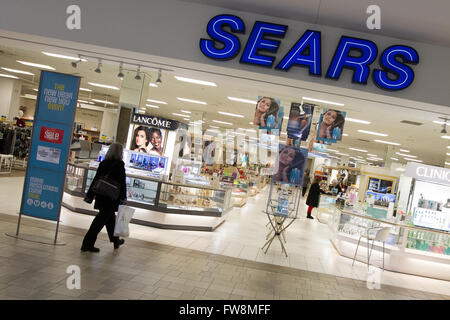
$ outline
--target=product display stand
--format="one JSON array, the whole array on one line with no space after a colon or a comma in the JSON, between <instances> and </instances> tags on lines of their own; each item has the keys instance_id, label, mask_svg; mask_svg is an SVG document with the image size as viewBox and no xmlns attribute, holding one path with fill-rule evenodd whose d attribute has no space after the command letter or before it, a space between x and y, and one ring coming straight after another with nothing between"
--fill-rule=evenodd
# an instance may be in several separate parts
<instances>
[{"instance_id":1,"label":"product display stand","mask_svg":"<svg viewBox=\"0 0 450 320\"><path fill-rule=\"evenodd\" d=\"M294 221L297 217L298 210L301 196L301 189L296 187L291 188L290 193L284 185L280 192L276 192L278 188L274 188L273 182L271 182L269 195L266 210L262 211L267 215L271 229L266 237L267 242L263 245L262 249L266 254L276 236L279 240L282 250L286 257L289 257L283 242L286 243L286 238L284 232ZM283 200L287 201L285 207L280 209L279 198L284 196ZM277 197L277 199L273 199L272 197Z\"/></svg>"}]
</instances>

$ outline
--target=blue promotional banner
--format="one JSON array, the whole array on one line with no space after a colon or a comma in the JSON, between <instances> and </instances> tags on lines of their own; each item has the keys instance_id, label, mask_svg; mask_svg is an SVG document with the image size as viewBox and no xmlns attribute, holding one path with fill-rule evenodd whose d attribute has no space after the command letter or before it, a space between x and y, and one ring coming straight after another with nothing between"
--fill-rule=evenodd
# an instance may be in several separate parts
<instances>
[{"instance_id":1,"label":"blue promotional banner","mask_svg":"<svg viewBox=\"0 0 450 320\"><path fill-rule=\"evenodd\" d=\"M26 215L55 221L59 219L68 154L72 133L72 125L75 113L80 82L80 77L47 71L41 71L40 83L35 113L31 148L22 197L20 213Z\"/></svg>"}]
</instances>

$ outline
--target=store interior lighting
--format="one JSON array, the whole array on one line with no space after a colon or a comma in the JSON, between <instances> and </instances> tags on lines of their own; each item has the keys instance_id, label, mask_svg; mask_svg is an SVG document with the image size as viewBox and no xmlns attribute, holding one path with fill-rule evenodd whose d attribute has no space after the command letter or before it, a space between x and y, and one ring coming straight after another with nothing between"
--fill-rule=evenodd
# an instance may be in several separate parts
<instances>
[{"instance_id":1,"label":"store interior lighting","mask_svg":"<svg viewBox=\"0 0 450 320\"><path fill-rule=\"evenodd\" d=\"M137 80L141 80L140 71L140 65L139 67L138 65L136 74L135 79Z\"/></svg>"},{"instance_id":2,"label":"store interior lighting","mask_svg":"<svg viewBox=\"0 0 450 320\"><path fill-rule=\"evenodd\" d=\"M123 70L122 69L123 63L120 63L119 68L119 72L117 76L119 79L123 80L124 76L123 72L122 72Z\"/></svg>"},{"instance_id":3,"label":"store interior lighting","mask_svg":"<svg viewBox=\"0 0 450 320\"><path fill-rule=\"evenodd\" d=\"M160 68L158 72L158 77L155 83L156 83L157 86L161 85L162 82L161 77L162 71Z\"/></svg>"},{"instance_id":4,"label":"store interior lighting","mask_svg":"<svg viewBox=\"0 0 450 320\"><path fill-rule=\"evenodd\" d=\"M445 134L447 133L446 127L447 123L447 119L444 120L443 128L440 133Z\"/></svg>"},{"instance_id":5,"label":"store interior lighting","mask_svg":"<svg viewBox=\"0 0 450 320\"><path fill-rule=\"evenodd\" d=\"M78 65L82 60L80 55L78 58L78 61L73 61L72 60L71 65L73 68L77 68Z\"/></svg>"},{"instance_id":6,"label":"store interior lighting","mask_svg":"<svg viewBox=\"0 0 450 320\"><path fill-rule=\"evenodd\" d=\"M101 63L101 58L100 60L99 58L97 67L94 71L97 73L101 73L101 68L102 64Z\"/></svg>"}]
</instances>

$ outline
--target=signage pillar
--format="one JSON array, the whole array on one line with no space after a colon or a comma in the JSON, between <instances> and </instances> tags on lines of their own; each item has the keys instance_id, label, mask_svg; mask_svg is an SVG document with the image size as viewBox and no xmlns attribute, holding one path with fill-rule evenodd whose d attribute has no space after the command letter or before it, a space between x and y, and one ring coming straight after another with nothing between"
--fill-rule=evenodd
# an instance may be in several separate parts
<instances>
[{"instance_id":1,"label":"signage pillar","mask_svg":"<svg viewBox=\"0 0 450 320\"><path fill-rule=\"evenodd\" d=\"M390 168L393 161L394 160L390 158L398 158L398 155L396 155L397 150L398 152L398 147L396 146L391 145L387 145L385 146L384 161L384 167L389 168Z\"/></svg>"},{"instance_id":2,"label":"signage pillar","mask_svg":"<svg viewBox=\"0 0 450 320\"><path fill-rule=\"evenodd\" d=\"M39 89L37 98L29 159L24 184L16 236L18 238L20 226L21 214L47 220L57 221L54 244L56 244L62 198L63 197L66 168L69 150L72 137L72 131L80 83L80 77L55 72L41 71Z\"/></svg>"},{"instance_id":3,"label":"signage pillar","mask_svg":"<svg viewBox=\"0 0 450 320\"><path fill-rule=\"evenodd\" d=\"M189 127L189 131L193 136L193 140L194 144L193 153L192 157L197 161L202 161L203 149L202 132L203 134L203 112L199 111L193 111L190 115L190 121L191 123Z\"/></svg>"}]
</instances>

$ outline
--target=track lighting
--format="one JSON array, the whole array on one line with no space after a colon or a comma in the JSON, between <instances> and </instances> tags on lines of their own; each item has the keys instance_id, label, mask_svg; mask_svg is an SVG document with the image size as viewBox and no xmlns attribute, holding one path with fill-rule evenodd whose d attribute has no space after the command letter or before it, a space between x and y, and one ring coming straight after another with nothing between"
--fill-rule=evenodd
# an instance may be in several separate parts
<instances>
[{"instance_id":1,"label":"track lighting","mask_svg":"<svg viewBox=\"0 0 450 320\"><path fill-rule=\"evenodd\" d=\"M73 68L77 68L79 62L80 64L81 60L82 62L81 57L82 56L78 55L78 59L80 60L76 61L72 61L71 63L71 65Z\"/></svg>"},{"instance_id":2,"label":"track lighting","mask_svg":"<svg viewBox=\"0 0 450 320\"><path fill-rule=\"evenodd\" d=\"M439 118L445 121L441 124L443 124L443 127L440 133L445 134L447 133L446 127L447 123L447 120L450 120L445 117L441 117Z\"/></svg>"},{"instance_id":3,"label":"track lighting","mask_svg":"<svg viewBox=\"0 0 450 320\"><path fill-rule=\"evenodd\" d=\"M158 73L158 77L155 83L157 84L155 85L160 85L162 83L161 76L161 69L159 69Z\"/></svg>"},{"instance_id":4,"label":"track lighting","mask_svg":"<svg viewBox=\"0 0 450 320\"><path fill-rule=\"evenodd\" d=\"M101 69L100 69L102 65L101 63L101 59L98 60L98 65L96 69L94 71L97 73L101 73Z\"/></svg>"},{"instance_id":5,"label":"track lighting","mask_svg":"<svg viewBox=\"0 0 450 320\"><path fill-rule=\"evenodd\" d=\"M122 67L123 63L121 62L119 66L119 72L117 76L122 80L123 80L124 76L123 72L122 71Z\"/></svg>"},{"instance_id":6,"label":"track lighting","mask_svg":"<svg viewBox=\"0 0 450 320\"><path fill-rule=\"evenodd\" d=\"M141 80L140 71L140 64L137 69L137 72L135 78L137 80Z\"/></svg>"}]
</instances>

